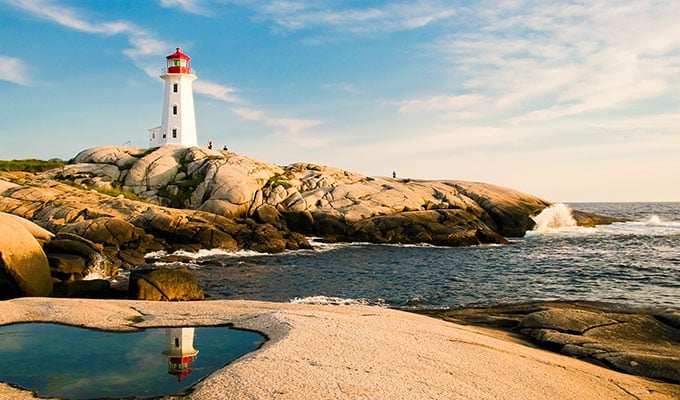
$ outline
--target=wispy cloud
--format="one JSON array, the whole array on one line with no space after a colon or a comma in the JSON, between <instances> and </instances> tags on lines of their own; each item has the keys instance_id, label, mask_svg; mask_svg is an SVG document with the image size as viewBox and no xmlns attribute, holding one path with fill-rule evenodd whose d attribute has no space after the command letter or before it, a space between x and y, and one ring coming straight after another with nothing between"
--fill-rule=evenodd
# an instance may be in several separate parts
<instances>
[{"instance_id":1,"label":"wispy cloud","mask_svg":"<svg viewBox=\"0 0 680 400\"><path fill-rule=\"evenodd\" d=\"M160 4L164 7L178 7L187 12L195 14L203 15L207 15L207 9L203 5L204 2L200 0L161 0Z\"/></svg>"},{"instance_id":2,"label":"wispy cloud","mask_svg":"<svg viewBox=\"0 0 680 400\"><path fill-rule=\"evenodd\" d=\"M83 12L77 9L61 6L50 0L17 0L7 4L22 9L36 17L44 19L74 30L87 33L113 36L114 35L127 35L131 47L122 52L134 61L139 63L140 68L145 69L143 58L149 56L156 56L172 46L159 39L152 33L127 21L110 21L94 22Z\"/></svg>"},{"instance_id":3,"label":"wispy cloud","mask_svg":"<svg viewBox=\"0 0 680 400\"><path fill-rule=\"evenodd\" d=\"M399 107L399 112L404 113L428 112L433 111L439 112L443 111L450 112L464 112L478 109L478 107L489 102L484 96L477 94L467 94L465 95L436 95L428 98L424 98L407 100L398 103Z\"/></svg>"},{"instance_id":4,"label":"wispy cloud","mask_svg":"<svg viewBox=\"0 0 680 400\"><path fill-rule=\"evenodd\" d=\"M230 103L239 103L240 99L235 95L236 89L231 87L203 80L199 80L193 83L193 87L195 92L220 100Z\"/></svg>"},{"instance_id":5,"label":"wispy cloud","mask_svg":"<svg viewBox=\"0 0 680 400\"><path fill-rule=\"evenodd\" d=\"M436 49L449 59L465 90L495 100L488 112L495 113L510 112L513 116L508 121L518 124L543 121L625 107L634 103L677 93L679 88L678 73L680 69L680 26L676 17L680 14L680 2L659 2L651 1L623 2L536 2L532 1L511 3L514 8L499 8L483 2L476 8L467 10L480 25L473 33L447 36L439 41Z\"/></svg>"},{"instance_id":6,"label":"wispy cloud","mask_svg":"<svg viewBox=\"0 0 680 400\"><path fill-rule=\"evenodd\" d=\"M3 80L17 84L26 86L30 85L29 71L30 69L28 65L22 60L18 58L2 55L0 55L0 80Z\"/></svg>"},{"instance_id":7,"label":"wispy cloud","mask_svg":"<svg viewBox=\"0 0 680 400\"><path fill-rule=\"evenodd\" d=\"M439 21L451 18L456 12L450 2L442 0L421 0L417 1L397 0L385 0L362 6L355 2L349 5L345 2L330 0L161 0L161 4L167 7L177 7L191 13L206 14L206 9L220 3L231 3L250 9L255 13L254 19L273 24L275 30L286 31L296 31L308 29L327 29L345 32L359 33L388 32L417 29Z\"/></svg>"},{"instance_id":8,"label":"wispy cloud","mask_svg":"<svg viewBox=\"0 0 680 400\"><path fill-rule=\"evenodd\" d=\"M232 110L239 116L245 119L262 123L275 129L274 135L302 147L311 148L325 146L327 143L327 139L303 133L305 131L325 123L324 121L292 118L281 118L271 117L268 113L264 111L246 107L240 107Z\"/></svg>"}]
</instances>

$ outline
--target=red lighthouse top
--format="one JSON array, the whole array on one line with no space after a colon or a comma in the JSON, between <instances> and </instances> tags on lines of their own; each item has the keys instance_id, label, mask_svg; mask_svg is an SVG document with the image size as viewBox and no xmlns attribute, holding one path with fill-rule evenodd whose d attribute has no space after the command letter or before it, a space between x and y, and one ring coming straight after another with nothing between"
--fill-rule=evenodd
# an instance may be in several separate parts
<instances>
[{"instance_id":1,"label":"red lighthouse top","mask_svg":"<svg viewBox=\"0 0 680 400\"><path fill-rule=\"evenodd\" d=\"M168 73L185 73L189 74L192 73L190 67L190 57L187 55L181 52L179 47L177 47L176 52L166 57L167 61Z\"/></svg>"}]
</instances>

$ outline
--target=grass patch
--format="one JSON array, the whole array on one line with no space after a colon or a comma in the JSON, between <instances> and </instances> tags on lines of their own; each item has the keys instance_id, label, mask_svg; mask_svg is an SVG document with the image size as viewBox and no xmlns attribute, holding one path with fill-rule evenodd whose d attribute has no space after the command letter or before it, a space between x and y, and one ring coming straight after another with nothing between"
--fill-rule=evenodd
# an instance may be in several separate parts
<instances>
[{"instance_id":1,"label":"grass patch","mask_svg":"<svg viewBox=\"0 0 680 400\"><path fill-rule=\"evenodd\" d=\"M20 160L0 160L0 171L13 172L17 171L28 172L43 172L51 169L63 167L66 163L60 160L51 160L47 161L35 159L24 159Z\"/></svg>"},{"instance_id":2,"label":"grass patch","mask_svg":"<svg viewBox=\"0 0 680 400\"><path fill-rule=\"evenodd\" d=\"M114 197L121 195L126 198L132 200L145 202L146 200L140 197L133 193L120 190L118 187L110 188L101 188L84 185L76 182L72 180L61 180L61 182L73 187L83 190L95 190L96 192Z\"/></svg>"},{"instance_id":3,"label":"grass patch","mask_svg":"<svg viewBox=\"0 0 680 400\"><path fill-rule=\"evenodd\" d=\"M284 189L287 189L293 186L291 184L290 182L286 180L286 177L279 174L275 174L275 175L269 178L265 186L269 186L273 189L277 186L283 186Z\"/></svg>"}]
</instances>

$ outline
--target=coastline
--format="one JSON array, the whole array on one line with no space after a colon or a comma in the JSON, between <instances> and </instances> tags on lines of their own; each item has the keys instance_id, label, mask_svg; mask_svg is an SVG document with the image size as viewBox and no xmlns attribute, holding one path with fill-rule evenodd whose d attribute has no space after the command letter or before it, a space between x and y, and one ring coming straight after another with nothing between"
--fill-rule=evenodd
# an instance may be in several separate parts
<instances>
[{"instance_id":1,"label":"coastline","mask_svg":"<svg viewBox=\"0 0 680 400\"><path fill-rule=\"evenodd\" d=\"M208 326L228 323L237 328L256 330L270 338L261 348L228 365L199 383L190 395L192 399L254 398L259 399L378 398L382 399L465 398L581 399L586 398L632 399L670 399L680 397L680 385L668 384L617 372L575 359L517 343L511 338L487 328L466 326L397 310L363 306L326 306L232 300L216 300L178 303L125 300L95 300L39 298L20 298L0 302L0 324L19 322L51 322L106 330L128 330L165 326ZM32 398L30 393L0 384L0 398Z\"/></svg>"}]
</instances>

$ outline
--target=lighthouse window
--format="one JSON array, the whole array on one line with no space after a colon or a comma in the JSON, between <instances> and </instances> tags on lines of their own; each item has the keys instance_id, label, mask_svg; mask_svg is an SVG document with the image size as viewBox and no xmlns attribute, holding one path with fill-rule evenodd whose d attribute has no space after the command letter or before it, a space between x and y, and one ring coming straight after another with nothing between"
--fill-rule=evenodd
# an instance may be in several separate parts
<instances>
[{"instance_id":1,"label":"lighthouse window","mask_svg":"<svg viewBox=\"0 0 680 400\"><path fill-rule=\"evenodd\" d=\"M180 346L179 342L179 338L175 338L175 347L179 347Z\"/></svg>"},{"instance_id":2,"label":"lighthouse window","mask_svg":"<svg viewBox=\"0 0 680 400\"><path fill-rule=\"evenodd\" d=\"M177 115L178 107L177 105L173 105L173 115Z\"/></svg>"},{"instance_id":3,"label":"lighthouse window","mask_svg":"<svg viewBox=\"0 0 680 400\"><path fill-rule=\"evenodd\" d=\"M175 138L177 137L177 130L176 128L172 130L172 137Z\"/></svg>"},{"instance_id":4,"label":"lighthouse window","mask_svg":"<svg viewBox=\"0 0 680 400\"><path fill-rule=\"evenodd\" d=\"M173 85L173 92L176 93L178 92L178 85L179 84L175 83Z\"/></svg>"}]
</instances>

